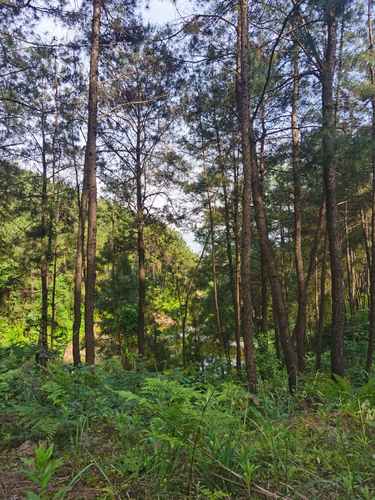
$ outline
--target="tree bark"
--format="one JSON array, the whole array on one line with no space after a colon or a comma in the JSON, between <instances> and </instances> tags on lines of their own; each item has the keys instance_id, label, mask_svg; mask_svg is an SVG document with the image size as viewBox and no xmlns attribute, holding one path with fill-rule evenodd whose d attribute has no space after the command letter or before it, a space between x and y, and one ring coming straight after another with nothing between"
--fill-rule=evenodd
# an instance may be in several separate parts
<instances>
[{"instance_id":1,"label":"tree bark","mask_svg":"<svg viewBox=\"0 0 375 500\"><path fill-rule=\"evenodd\" d=\"M251 229L252 224L251 201L251 187L252 171L255 163L250 140L251 130L249 73L249 44L248 23L249 7L248 0L240 0L239 7L237 42L238 57L237 80L237 101L240 121L243 169L242 227L241 250L241 295L242 301L241 324L244 347L247 381L249 390L255 392L257 383L256 366L253 337L251 283Z\"/></svg>"},{"instance_id":2,"label":"tree bark","mask_svg":"<svg viewBox=\"0 0 375 500\"><path fill-rule=\"evenodd\" d=\"M336 138L335 115L335 104L333 96L333 87L336 59L337 32L336 9L331 3L326 9L327 29L327 40L325 54L321 72L322 90L322 112L323 116L322 131L322 159L327 211L327 227L329 247L332 288L332 316L331 339L331 365L332 375L344 375L344 291L341 244L338 223L336 187Z\"/></svg>"},{"instance_id":3,"label":"tree bark","mask_svg":"<svg viewBox=\"0 0 375 500\"><path fill-rule=\"evenodd\" d=\"M318 320L316 332L316 340L315 344L316 354L316 360L315 365L317 371L321 369L322 338L323 334L324 325L325 307L325 292L326 280L327 260L326 256L327 252L327 236L324 236L324 245L322 255L322 263L320 281L320 294L319 305Z\"/></svg>"},{"instance_id":4,"label":"tree bark","mask_svg":"<svg viewBox=\"0 0 375 500\"><path fill-rule=\"evenodd\" d=\"M51 306L50 344L51 351L53 349L56 326L56 296L57 274L57 250L58 246L57 239L57 231L54 235L55 226L59 219L59 210L56 189L56 176L57 166L56 143L58 138L59 116L59 105L58 101L59 93L59 84L57 66L57 59L55 59L55 95L54 99L55 105L55 113L54 128L52 140L52 189L53 187L52 203L50 203L49 238L49 252L50 260L52 257L52 246L53 248L53 266L52 283Z\"/></svg>"},{"instance_id":5,"label":"tree bark","mask_svg":"<svg viewBox=\"0 0 375 500\"><path fill-rule=\"evenodd\" d=\"M138 320L137 329L138 351L140 356L145 356L145 308L146 294L145 271L145 254L144 231L144 202L142 178L143 172L141 162L141 135L140 137L141 125L140 109L138 105L137 112L136 167L136 186L137 208L137 242L138 264Z\"/></svg>"},{"instance_id":6,"label":"tree bark","mask_svg":"<svg viewBox=\"0 0 375 500\"><path fill-rule=\"evenodd\" d=\"M271 243L269 239L266 211L260 188L259 175L256 164L254 164L253 169L252 182L254 202L256 209L256 221L260 239L261 249L263 253L271 289L272 302L275 314L278 324L278 333L285 360L287 371L290 391L293 392L296 386L297 366L296 354L294 350L289 332L288 315L283 295L281 282L278 273Z\"/></svg>"},{"instance_id":7,"label":"tree bark","mask_svg":"<svg viewBox=\"0 0 375 500\"><path fill-rule=\"evenodd\" d=\"M141 207L138 211L137 243L138 261L138 324L137 328L138 336L138 352L140 356L145 356L145 304L146 294L145 271L145 255L144 232L144 223L143 210Z\"/></svg>"},{"instance_id":8,"label":"tree bark","mask_svg":"<svg viewBox=\"0 0 375 500\"><path fill-rule=\"evenodd\" d=\"M240 372L242 355L241 350L241 300L240 287L241 265L240 255L241 251L240 244L240 225L239 220L240 216L239 212L240 204L240 194L238 169L234 157L233 170L234 177L233 200L234 207L233 212L233 227L235 251L234 258L234 282L235 304L236 346L236 367L238 372Z\"/></svg>"},{"instance_id":9,"label":"tree bark","mask_svg":"<svg viewBox=\"0 0 375 500\"><path fill-rule=\"evenodd\" d=\"M261 315L260 332L266 332L268 327L267 314L268 316L268 294L267 279L266 266L264 261L264 257L262 252L260 252L260 266L261 288ZM264 194L266 169L265 150L265 139L266 135L265 114L265 107L264 103L260 106L261 118L261 126L262 134L260 144L260 156L259 160L260 174L261 189L264 196Z\"/></svg>"},{"instance_id":10,"label":"tree bark","mask_svg":"<svg viewBox=\"0 0 375 500\"><path fill-rule=\"evenodd\" d=\"M261 318L260 329L262 333L267 332L268 328L268 293L267 280L266 267L263 255L261 251L260 256L260 265L261 287Z\"/></svg>"},{"instance_id":11,"label":"tree bark","mask_svg":"<svg viewBox=\"0 0 375 500\"><path fill-rule=\"evenodd\" d=\"M345 214L344 218L345 234L345 254L347 277L348 298L349 304L350 314L353 315L355 311L355 282L353 274L353 270L351 252L349 236L348 217L348 200L345 203Z\"/></svg>"},{"instance_id":12,"label":"tree bark","mask_svg":"<svg viewBox=\"0 0 375 500\"><path fill-rule=\"evenodd\" d=\"M73 356L73 363L75 367L81 364L80 347L80 335L82 316L81 312L82 296L82 284L84 272L84 256L85 234L85 224L87 204L87 192L85 179L83 179L82 194L80 194L78 171L76 167L76 189L78 213L78 223L76 243L75 269L74 276L74 314L72 338Z\"/></svg>"},{"instance_id":13,"label":"tree bark","mask_svg":"<svg viewBox=\"0 0 375 500\"><path fill-rule=\"evenodd\" d=\"M46 154L47 147L45 134L46 118L44 112L42 112L41 121L42 143L42 182L41 205L41 229L42 233L41 246L40 276L41 280L41 318L39 338L38 342L39 346L38 363L43 366L47 365L48 349L48 274L49 256L48 233L48 222L47 218L48 214L48 189L47 172L48 168Z\"/></svg>"},{"instance_id":14,"label":"tree bark","mask_svg":"<svg viewBox=\"0 0 375 500\"><path fill-rule=\"evenodd\" d=\"M55 336L56 326L56 304L57 270L57 241L55 241L53 260L53 268L52 283L51 306L51 318L50 341L50 346L53 350Z\"/></svg>"},{"instance_id":15,"label":"tree bark","mask_svg":"<svg viewBox=\"0 0 375 500\"><path fill-rule=\"evenodd\" d=\"M87 184L88 208L87 249L87 265L85 299L85 333L86 363L90 365L95 365L95 343L94 322L96 279L96 238L97 198L96 171L96 148L97 126L98 92L98 65L100 46L100 28L102 4L102 0L93 0L93 9L91 39L89 86L88 113L88 124L85 163L86 178Z\"/></svg>"},{"instance_id":16,"label":"tree bark","mask_svg":"<svg viewBox=\"0 0 375 500\"><path fill-rule=\"evenodd\" d=\"M302 203L300 174L301 166L300 158L301 136L298 123L299 99L300 92L299 77L299 52L298 45L294 44L292 55L293 77L291 122L292 136L292 158L293 186L294 196L293 200L294 208L294 243L295 263L297 278L297 297L298 305L297 318L294 330L294 335L296 340L297 350L298 369L301 373L305 367L305 339L306 317L306 308L307 302L303 254L302 253Z\"/></svg>"},{"instance_id":17,"label":"tree bark","mask_svg":"<svg viewBox=\"0 0 375 500\"><path fill-rule=\"evenodd\" d=\"M371 208L372 212L371 217L371 257L370 280L370 300L369 323L369 330L366 369L369 374L372 368L375 337L375 95L373 95L371 100L372 112L372 126L371 130L372 144L371 154L372 176L372 197ZM374 58L374 45L372 11L372 0L368 0L368 28L369 50L370 56ZM368 65L370 79L373 89L375 88L375 67L372 59Z\"/></svg>"}]
</instances>

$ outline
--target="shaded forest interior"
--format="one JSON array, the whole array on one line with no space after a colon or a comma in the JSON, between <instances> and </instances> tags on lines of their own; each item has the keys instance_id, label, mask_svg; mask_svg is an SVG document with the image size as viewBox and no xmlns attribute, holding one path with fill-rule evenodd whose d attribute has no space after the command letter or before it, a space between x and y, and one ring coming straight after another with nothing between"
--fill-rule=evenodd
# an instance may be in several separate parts
<instances>
[{"instance_id":1,"label":"shaded forest interior","mask_svg":"<svg viewBox=\"0 0 375 500\"><path fill-rule=\"evenodd\" d=\"M175 3L175 20L153 23L144 21L147 6L135 0L0 0L0 465L0 497L38 499L84 498L115 499L361 498L375 499L375 376L373 370L375 335L375 55L373 26L374 0L215 0Z\"/></svg>"}]
</instances>

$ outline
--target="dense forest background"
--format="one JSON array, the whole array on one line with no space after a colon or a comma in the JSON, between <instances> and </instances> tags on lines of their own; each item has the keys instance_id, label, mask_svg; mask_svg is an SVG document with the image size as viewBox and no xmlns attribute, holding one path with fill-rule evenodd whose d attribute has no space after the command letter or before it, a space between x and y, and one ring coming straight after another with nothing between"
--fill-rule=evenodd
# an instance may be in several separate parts
<instances>
[{"instance_id":1,"label":"dense forest background","mask_svg":"<svg viewBox=\"0 0 375 500\"><path fill-rule=\"evenodd\" d=\"M176 4L176 21L152 25L141 18L146 5L131 1L0 0L0 384L1 458L4 462L3 499L14 489L33 498L374 498L375 486L373 475L375 380L373 374L375 331L375 62L372 0L271 0L207 1L181 5L195 14L184 15Z\"/></svg>"}]
</instances>

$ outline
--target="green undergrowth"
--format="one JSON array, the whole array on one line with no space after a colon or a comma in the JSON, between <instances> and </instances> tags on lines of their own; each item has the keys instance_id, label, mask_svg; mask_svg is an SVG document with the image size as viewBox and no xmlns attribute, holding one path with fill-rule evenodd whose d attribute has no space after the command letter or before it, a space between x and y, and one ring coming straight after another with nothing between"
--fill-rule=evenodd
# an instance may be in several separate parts
<instances>
[{"instance_id":1,"label":"green undergrowth","mask_svg":"<svg viewBox=\"0 0 375 500\"><path fill-rule=\"evenodd\" d=\"M270 380L261 382L257 396L249 396L241 381L190 371L175 370L158 374L144 371L125 372L115 358L93 369L83 367L78 369L52 361L46 370L35 368L32 358L20 365L17 354L9 352L0 359L0 435L3 457L9 457L9 451L19 449L28 440L37 446L34 459L28 459L20 468L26 477L31 478L29 498L81 498L73 494L80 484L95 490L97 498L209 498L264 498L272 494L293 498L352 498L375 499L375 379L361 386L354 386L346 379L333 380L322 374L305 377L293 398L288 393L281 371Z\"/></svg>"}]
</instances>

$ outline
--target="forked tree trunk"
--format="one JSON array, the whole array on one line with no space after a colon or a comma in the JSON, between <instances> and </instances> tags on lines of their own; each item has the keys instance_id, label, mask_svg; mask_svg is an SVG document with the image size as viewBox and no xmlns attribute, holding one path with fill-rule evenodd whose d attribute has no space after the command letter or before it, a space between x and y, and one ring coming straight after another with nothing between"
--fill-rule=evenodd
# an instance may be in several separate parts
<instances>
[{"instance_id":1,"label":"forked tree trunk","mask_svg":"<svg viewBox=\"0 0 375 500\"><path fill-rule=\"evenodd\" d=\"M87 267L85 297L85 333L86 363L90 365L95 365L95 345L94 322L96 279L96 241L97 195L96 172L96 148L97 126L98 90L98 65L100 45L100 28L102 4L102 0L93 0L93 9L91 39L89 86L88 113L88 124L85 163L86 178L87 184L88 208L87 249Z\"/></svg>"}]
</instances>

